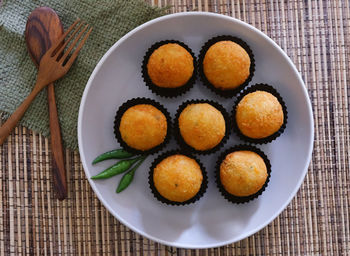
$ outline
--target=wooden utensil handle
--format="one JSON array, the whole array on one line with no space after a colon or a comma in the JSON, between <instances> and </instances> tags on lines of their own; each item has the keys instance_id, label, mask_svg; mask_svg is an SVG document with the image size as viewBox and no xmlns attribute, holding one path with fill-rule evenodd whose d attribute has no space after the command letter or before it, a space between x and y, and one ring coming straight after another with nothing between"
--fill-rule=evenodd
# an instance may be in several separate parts
<instances>
[{"instance_id":1,"label":"wooden utensil handle","mask_svg":"<svg viewBox=\"0 0 350 256\"><path fill-rule=\"evenodd\" d=\"M61 134L58 116L56 103L55 99L54 84L50 84L48 87L48 100L49 110L50 126L51 140L52 162L52 170L54 181L54 185L58 200L62 200L65 199L67 195L67 190L66 173L64 163L63 147L62 144Z\"/></svg>"},{"instance_id":2,"label":"wooden utensil handle","mask_svg":"<svg viewBox=\"0 0 350 256\"><path fill-rule=\"evenodd\" d=\"M16 125L20 120L30 105L37 95L41 90L41 86L37 83L33 90L32 91L17 109L7 120L0 128L0 144L1 146Z\"/></svg>"}]
</instances>

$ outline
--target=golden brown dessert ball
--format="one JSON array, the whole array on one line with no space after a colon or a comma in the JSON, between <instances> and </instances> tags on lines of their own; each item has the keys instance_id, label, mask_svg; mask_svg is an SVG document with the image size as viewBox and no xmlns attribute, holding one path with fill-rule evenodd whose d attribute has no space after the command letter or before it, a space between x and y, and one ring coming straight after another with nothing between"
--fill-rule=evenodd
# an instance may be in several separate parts
<instances>
[{"instance_id":1,"label":"golden brown dessert ball","mask_svg":"<svg viewBox=\"0 0 350 256\"><path fill-rule=\"evenodd\" d=\"M211 105L207 103L197 103L195 104L189 104L181 113L179 117L179 125L180 133L185 142L190 146L197 150L203 151L208 150L214 147L219 144L225 135L226 127L224 118L221 112Z\"/></svg>"},{"instance_id":2,"label":"golden brown dessert ball","mask_svg":"<svg viewBox=\"0 0 350 256\"><path fill-rule=\"evenodd\" d=\"M255 91L244 96L237 106L236 109L236 122L239 129L245 136L256 139L264 138L269 136L273 134L279 130L283 123L284 115L281 104L275 96L265 91Z\"/></svg>"},{"instance_id":3,"label":"golden brown dessert ball","mask_svg":"<svg viewBox=\"0 0 350 256\"><path fill-rule=\"evenodd\" d=\"M147 64L147 68L148 74L152 82L156 85L160 87L167 88L173 88L180 87L184 85L189 81L192 76L194 69L193 58L191 54L183 47L178 44L174 43L169 43L161 46L154 51L151 55L149 59Z\"/></svg>"},{"instance_id":4,"label":"golden brown dessert ball","mask_svg":"<svg viewBox=\"0 0 350 256\"><path fill-rule=\"evenodd\" d=\"M246 81L250 74L250 68L251 62L250 57L246 51L238 44L234 42L230 41L221 41L214 44L209 48L204 57L203 64L203 69L205 76L210 83L215 87L222 90L231 90L236 88L242 84Z\"/></svg>"},{"instance_id":5,"label":"golden brown dessert ball","mask_svg":"<svg viewBox=\"0 0 350 256\"><path fill-rule=\"evenodd\" d=\"M154 185L158 192L165 198L171 201L178 202L184 202L194 197L199 191L202 185L203 177L201 169L198 163L193 159L183 155L177 154L168 157L164 159L154 168L153 179Z\"/></svg>"},{"instance_id":6,"label":"golden brown dessert ball","mask_svg":"<svg viewBox=\"0 0 350 256\"><path fill-rule=\"evenodd\" d=\"M167 121L165 115L159 110L155 107L151 105L147 104L140 104L131 107L124 112L121 119L119 130L122 138L125 143L129 146L135 149L145 151L153 148L161 144L164 140L166 136L167 132Z\"/></svg>"},{"instance_id":7,"label":"golden brown dessert ball","mask_svg":"<svg viewBox=\"0 0 350 256\"><path fill-rule=\"evenodd\" d=\"M262 188L265 183L268 176L267 168L263 159L259 155L254 152L248 151L235 151L235 152L228 154L220 166L220 179L221 183L226 191L234 196L243 197L252 195L258 192Z\"/></svg>"}]
</instances>

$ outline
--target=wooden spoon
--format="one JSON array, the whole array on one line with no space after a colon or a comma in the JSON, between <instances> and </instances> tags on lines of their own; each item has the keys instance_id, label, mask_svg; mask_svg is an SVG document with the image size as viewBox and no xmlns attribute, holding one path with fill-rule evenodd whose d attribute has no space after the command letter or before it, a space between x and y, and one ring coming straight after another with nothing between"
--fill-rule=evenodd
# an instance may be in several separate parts
<instances>
[{"instance_id":1,"label":"wooden spoon","mask_svg":"<svg viewBox=\"0 0 350 256\"><path fill-rule=\"evenodd\" d=\"M53 9L46 7L39 7L32 12L28 18L25 33L26 42L29 53L34 63L38 67L42 57L51 46L55 42L63 35L64 30L61 22L57 14ZM52 162L52 167L54 182L54 187L56 191L58 199L62 200L66 198L67 194L66 171L65 172L63 149L59 122L55 98L54 84L51 84L47 86L50 126L51 140Z\"/></svg>"}]
</instances>

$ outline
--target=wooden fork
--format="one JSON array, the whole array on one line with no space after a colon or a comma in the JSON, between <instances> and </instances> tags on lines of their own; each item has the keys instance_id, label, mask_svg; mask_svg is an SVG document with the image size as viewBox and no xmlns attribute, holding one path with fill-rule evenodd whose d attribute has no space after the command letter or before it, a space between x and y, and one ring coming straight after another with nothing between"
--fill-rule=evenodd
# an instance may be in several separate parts
<instances>
[{"instance_id":1,"label":"wooden fork","mask_svg":"<svg viewBox=\"0 0 350 256\"><path fill-rule=\"evenodd\" d=\"M14 127L15 127L39 92L49 84L64 76L68 71L77 57L79 52L85 43L92 30L87 23L81 31L80 30L84 23L77 19L61 37L45 54L42 58L39 65L39 70L37 76L37 81L32 91L17 109L0 128L0 144L1 146L11 132ZM64 50L68 44L74 37L74 41L69 46L65 53ZM78 45L80 39L85 33L85 35ZM75 38L75 36L79 31L81 32ZM75 51L72 51L76 45ZM67 36L68 38L64 43Z\"/></svg>"}]
</instances>

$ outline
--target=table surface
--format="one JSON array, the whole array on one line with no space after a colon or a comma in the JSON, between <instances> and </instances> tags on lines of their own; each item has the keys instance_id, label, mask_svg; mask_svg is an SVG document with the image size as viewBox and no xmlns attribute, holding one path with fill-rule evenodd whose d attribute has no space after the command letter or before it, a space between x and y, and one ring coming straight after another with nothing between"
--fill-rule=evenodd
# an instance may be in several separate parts
<instances>
[{"instance_id":1,"label":"table surface","mask_svg":"<svg viewBox=\"0 0 350 256\"><path fill-rule=\"evenodd\" d=\"M303 77L309 93L314 113L315 127L314 151L308 173L297 195L285 210L269 225L254 235L239 242L219 248L204 250L187 250L170 247L155 243L131 231L115 219L100 203L90 187L84 173L78 152L65 151L69 191L67 200L59 201L54 198L51 180L51 156L49 140L23 127L17 127L4 145L0 147L0 244L0 255L18 254L55 255L59 254L108 255L294 255L350 255L350 233L349 208L350 204L349 139L349 91L347 86L349 82L350 34L350 2L337 0L319 1L304 1L300 0L280 1L273 0L267 1L251 0L247 1L209 0L148 0L150 4L161 7L170 6L169 13L185 11L208 11L220 13L240 19L263 31L285 50Z\"/></svg>"}]
</instances>

